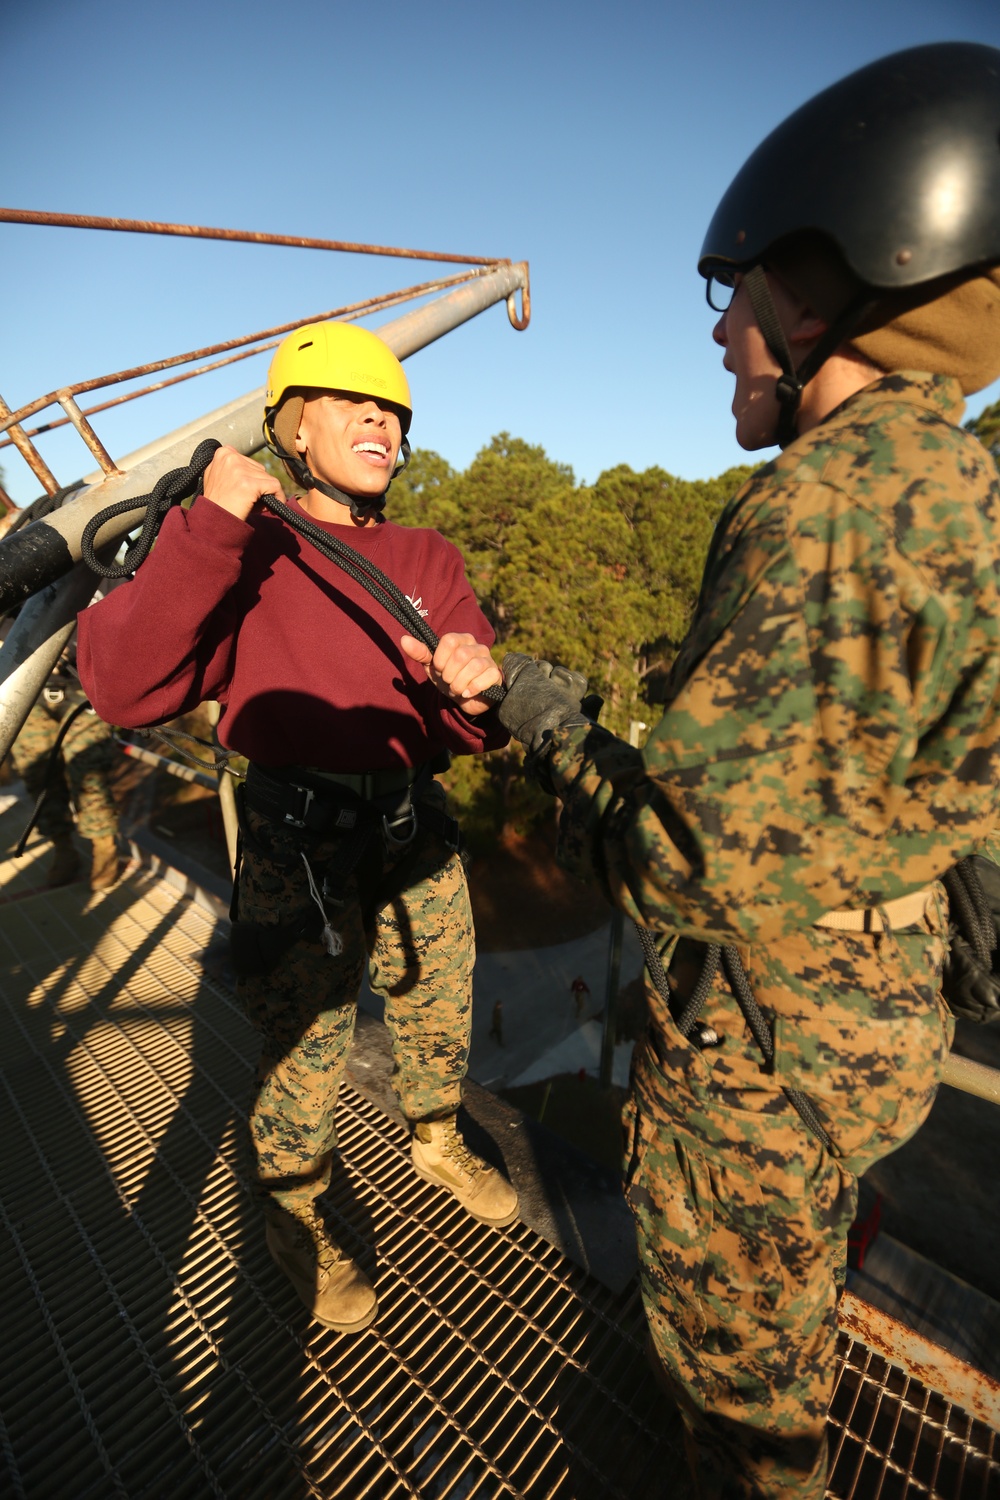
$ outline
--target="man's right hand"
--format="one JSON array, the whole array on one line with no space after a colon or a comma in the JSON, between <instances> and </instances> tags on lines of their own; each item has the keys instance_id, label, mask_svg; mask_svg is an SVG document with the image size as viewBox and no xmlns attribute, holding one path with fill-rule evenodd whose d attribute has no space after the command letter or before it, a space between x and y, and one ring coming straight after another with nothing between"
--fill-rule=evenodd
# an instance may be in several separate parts
<instances>
[{"instance_id":1,"label":"man's right hand","mask_svg":"<svg viewBox=\"0 0 1000 1500\"><path fill-rule=\"evenodd\" d=\"M242 520L246 521L262 495L274 495L284 501L285 496L277 480L257 461L241 454L231 447L223 446L218 449L204 473L202 487L204 497Z\"/></svg>"}]
</instances>

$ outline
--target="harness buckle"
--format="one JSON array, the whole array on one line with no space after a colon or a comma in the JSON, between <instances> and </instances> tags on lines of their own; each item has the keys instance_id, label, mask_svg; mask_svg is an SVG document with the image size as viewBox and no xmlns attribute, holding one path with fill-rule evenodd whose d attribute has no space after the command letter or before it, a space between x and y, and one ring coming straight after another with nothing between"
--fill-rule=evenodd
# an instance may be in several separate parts
<instances>
[{"instance_id":1,"label":"harness buckle","mask_svg":"<svg viewBox=\"0 0 1000 1500\"><path fill-rule=\"evenodd\" d=\"M383 836L389 853L394 854L402 851L411 843L417 832L417 817L416 810L412 803L408 803L406 809L399 815L391 820L387 814L382 816ZM402 834L396 834L395 829L403 829Z\"/></svg>"},{"instance_id":2,"label":"harness buckle","mask_svg":"<svg viewBox=\"0 0 1000 1500\"><path fill-rule=\"evenodd\" d=\"M293 827L300 828L305 828L310 806L315 796L313 789L309 787L305 787L292 783L292 788L305 796L300 809L301 817L294 817L290 812L284 815L284 823Z\"/></svg>"}]
</instances>

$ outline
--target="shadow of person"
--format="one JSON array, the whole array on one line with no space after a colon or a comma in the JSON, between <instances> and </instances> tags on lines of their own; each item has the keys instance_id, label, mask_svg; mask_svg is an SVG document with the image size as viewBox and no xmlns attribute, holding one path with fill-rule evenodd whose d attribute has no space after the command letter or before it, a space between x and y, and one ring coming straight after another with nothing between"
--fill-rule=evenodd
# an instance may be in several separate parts
<instances>
[{"instance_id":1,"label":"shadow of person","mask_svg":"<svg viewBox=\"0 0 1000 1500\"><path fill-rule=\"evenodd\" d=\"M657 1380L645 1354L645 1322L637 1285L633 1282L612 1304L599 1307L599 1315L582 1324L573 1342L572 1358L565 1361L557 1378L555 1397L568 1479L566 1492L576 1500L697 1500L685 1455L684 1426L677 1406Z\"/></svg>"},{"instance_id":2,"label":"shadow of person","mask_svg":"<svg viewBox=\"0 0 1000 1500\"><path fill-rule=\"evenodd\" d=\"M158 1330L165 1357L164 1377L186 1392L176 1440L196 1449L204 1471L225 1497L241 1495L255 1466L265 1464L276 1491L298 1483L307 1494L313 1447L309 1392L330 1381L323 1366L330 1342L344 1340L312 1320L292 1285L268 1254L259 1199L255 1189L256 1163L247 1130L248 1103L259 1091L253 1064L260 1044L237 999L215 980L201 983L191 1015L190 1046L191 1079L164 1133L133 1211L145 1224L156 1225L160 1264L166 1275L157 1301L147 1300L147 1327ZM351 1176L334 1151L330 1186L318 1204L335 1240L373 1276L376 1270L373 1220Z\"/></svg>"},{"instance_id":3,"label":"shadow of person","mask_svg":"<svg viewBox=\"0 0 1000 1500\"><path fill-rule=\"evenodd\" d=\"M45 1373L33 1392L41 1410L59 1393L58 1441L39 1446L36 1422L11 1430L10 1458L29 1493L242 1494L248 1461L301 1479L308 1466L308 1387L318 1379L317 1330L265 1250L241 1140L256 1041L230 994L198 975L196 957L206 926L153 881L135 877L96 904L82 886L26 899L7 908L3 952L3 1112L8 1149L2 1160L2 1215L17 1269L6 1289L18 1314L4 1353L4 1366ZM347 1178L338 1177L335 1211L361 1243L372 1245L370 1220Z\"/></svg>"}]
</instances>

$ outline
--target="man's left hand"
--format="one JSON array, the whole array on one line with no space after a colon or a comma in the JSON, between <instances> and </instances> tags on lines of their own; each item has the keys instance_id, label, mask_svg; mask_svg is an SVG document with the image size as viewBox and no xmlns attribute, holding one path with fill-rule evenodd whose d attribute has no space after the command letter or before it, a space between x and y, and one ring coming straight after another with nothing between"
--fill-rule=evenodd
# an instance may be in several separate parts
<instances>
[{"instance_id":1,"label":"man's left hand","mask_svg":"<svg viewBox=\"0 0 1000 1500\"><path fill-rule=\"evenodd\" d=\"M480 696L487 689L503 681L501 671L492 658L488 648L468 633L449 632L442 637L433 655L428 647L407 634L400 639L401 648L408 657L424 666L428 678L443 695L457 702L464 712L473 716L481 714L494 705Z\"/></svg>"},{"instance_id":2,"label":"man's left hand","mask_svg":"<svg viewBox=\"0 0 1000 1500\"><path fill-rule=\"evenodd\" d=\"M554 729L591 723L582 710L581 701L587 693L588 682L582 675L544 661L536 661L522 653L507 653L503 661L503 678L507 691L498 711L499 719L512 735L536 754L546 746Z\"/></svg>"}]
</instances>

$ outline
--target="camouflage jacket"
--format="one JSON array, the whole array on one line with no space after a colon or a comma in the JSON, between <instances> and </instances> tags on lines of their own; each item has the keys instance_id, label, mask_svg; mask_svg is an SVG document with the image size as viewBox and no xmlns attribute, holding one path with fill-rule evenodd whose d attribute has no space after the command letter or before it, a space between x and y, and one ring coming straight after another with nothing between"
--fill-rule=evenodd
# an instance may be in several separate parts
<instances>
[{"instance_id":1,"label":"camouflage jacket","mask_svg":"<svg viewBox=\"0 0 1000 1500\"><path fill-rule=\"evenodd\" d=\"M751 478L727 506L715 531L693 624L674 665L663 716L640 753L599 728L559 732L548 763L563 804L561 858L577 874L599 878L613 901L646 926L697 937L752 942L809 926L827 909L871 906L921 888L983 843L1000 817L1000 483L994 462L974 437L955 425L964 410L958 384L947 377L908 372L888 375L858 392Z\"/></svg>"}]
</instances>

